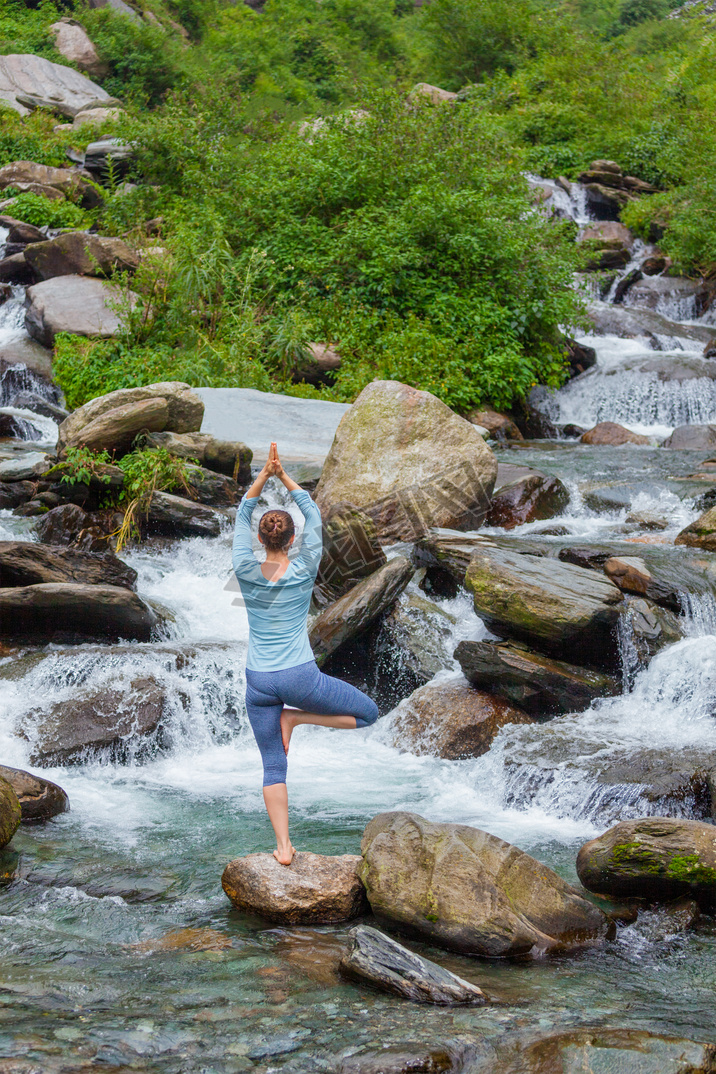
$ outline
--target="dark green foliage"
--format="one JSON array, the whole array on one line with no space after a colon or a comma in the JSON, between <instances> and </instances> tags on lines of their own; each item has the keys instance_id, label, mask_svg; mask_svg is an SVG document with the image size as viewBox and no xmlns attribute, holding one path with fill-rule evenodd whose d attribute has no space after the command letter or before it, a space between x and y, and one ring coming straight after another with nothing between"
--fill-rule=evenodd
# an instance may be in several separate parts
<instances>
[{"instance_id":1,"label":"dark green foliage","mask_svg":"<svg viewBox=\"0 0 716 1074\"><path fill-rule=\"evenodd\" d=\"M3 193L9 196L16 194L8 210L14 218L39 227L48 226L52 228L82 228L90 225L91 215L68 200L51 200L43 196L27 192L19 193L9 188Z\"/></svg>"},{"instance_id":2,"label":"dark green foliage","mask_svg":"<svg viewBox=\"0 0 716 1074\"><path fill-rule=\"evenodd\" d=\"M68 12L62 9L63 5L44 0L36 6L31 6L18 0L3 0L0 10L0 54L19 53L31 53L43 56L55 62L67 63L54 49L54 37L49 31L49 26Z\"/></svg>"}]
</instances>

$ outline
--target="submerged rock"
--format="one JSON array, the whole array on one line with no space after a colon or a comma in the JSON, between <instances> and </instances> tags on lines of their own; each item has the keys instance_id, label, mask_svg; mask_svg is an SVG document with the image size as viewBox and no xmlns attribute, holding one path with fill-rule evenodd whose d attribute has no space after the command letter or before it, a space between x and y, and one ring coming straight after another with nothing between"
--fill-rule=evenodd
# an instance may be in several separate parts
<instances>
[{"instance_id":1,"label":"submerged rock","mask_svg":"<svg viewBox=\"0 0 716 1074\"><path fill-rule=\"evenodd\" d=\"M490 690L536 718L586 710L596 698L619 694L622 689L617 679L610 675L551 659L514 643L462 641L454 653L466 678L477 687Z\"/></svg>"},{"instance_id":2,"label":"submerged rock","mask_svg":"<svg viewBox=\"0 0 716 1074\"><path fill-rule=\"evenodd\" d=\"M0 848L4 847L12 838L20 824L21 818L21 807L11 783L0 775Z\"/></svg>"},{"instance_id":3,"label":"submerged rock","mask_svg":"<svg viewBox=\"0 0 716 1074\"><path fill-rule=\"evenodd\" d=\"M31 763L40 767L51 767L58 764L82 764L99 755L120 763L130 758L140 760L149 755L161 744L161 733L166 710L164 690L153 679L138 678L116 690L80 691L72 700L55 703L48 710L36 709L27 714L19 733L31 743Z\"/></svg>"},{"instance_id":4,"label":"submerged rock","mask_svg":"<svg viewBox=\"0 0 716 1074\"><path fill-rule=\"evenodd\" d=\"M716 1045L654 1034L637 1029L611 1028L595 1025L546 1035L537 1040L507 1039L498 1046L492 1069L503 1074L618 1074L712 1074L716 1069Z\"/></svg>"},{"instance_id":5,"label":"submerged rock","mask_svg":"<svg viewBox=\"0 0 716 1074\"><path fill-rule=\"evenodd\" d=\"M204 403L188 384L181 382L158 382L146 386L116 390L91 400L73 412L60 427L58 437L58 452L69 446L75 446L83 442L83 431L111 411L144 403L153 400L163 401L167 407L165 421L162 430L179 433L193 432L200 428L204 413Z\"/></svg>"},{"instance_id":6,"label":"submerged rock","mask_svg":"<svg viewBox=\"0 0 716 1074\"><path fill-rule=\"evenodd\" d=\"M392 731L393 746L402 751L454 760L480 756L488 751L497 733L505 723L523 724L532 722L532 718L503 699L478 689L463 681L430 683L417 690L399 706L393 718Z\"/></svg>"},{"instance_id":7,"label":"submerged rock","mask_svg":"<svg viewBox=\"0 0 716 1074\"><path fill-rule=\"evenodd\" d=\"M412 813L396 812L377 815L366 827L361 845L363 860L361 875L373 912L380 918L420 934L440 946L463 953L492 957L519 956L537 957L601 944L613 930L605 915L547 867L510 844L477 829L458 824L433 824Z\"/></svg>"},{"instance_id":8,"label":"submerged rock","mask_svg":"<svg viewBox=\"0 0 716 1074\"><path fill-rule=\"evenodd\" d=\"M23 770L0 765L0 779L5 780L11 785L18 799L21 809L21 818L23 822L33 822L44 821L69 810L69 799L65 791L55 783Z\"/></svg>"},{"instance_id":9,"label":"submerged rock","mask_svg":"<svg viewBox=\"0 0 716 1074\"><path fill-rule=\"evenodd\" d=\"M713 329L706 326L691 324L684 324L672 321L653 310L629 307L593 301L589 303L588 309L593 325L593 332L598 335L615 335L625 339L648 338L656 349L672 349L671 340L684 339L707 344L713 337ZM662 347L661 340L668 341L668 345Z\"/></svg>"},{"instance_id":10,"label":"submerged rock","mask_svg":"<svg viewBox=\"0 0 716 1074\"><path fill-rule=\"evenodd\" d=\"M394 381L375 381L366 387L340 422L316 491L316 500L323 512L339 502L352 502L373 518L381 541L413 540L424 535L431 526L478 528L484 517L497 473L497 461L477 430L434 396Z\"/></svg>"},{"instance_id":11,"label":"submerged rock","mask_svg":"<svg viewBox=\"0 0 716 1074\"><path fill-rule=\"evenodd\" d=\"M606 421L598 424L580 436L581 443L596 445L620 446L626 444L638 444L642 445L651 443L649 438L632 432L621 425L613 422Z\"/></svg>"},{"instance_id":12,"label":"submerged rock","mask_svg":"<svg viewBox=\"0 0 716 1074\"><path fill-rule=\"evenodd\" d=\"M336 1057L336 1074L456 1074L464 1069L464 1048L451 1041L443 1045L435 1044L431 1045L403 1044L362 1050L342 1060Z\"/></svg>"},{"instance_id":13,"label":"submerged rock","mask_svg":"<svg viewBox=\"0 0 716 1074\"><path fill-rule=\"evenodd\" d=\"M716 902L716 827L694 820L659 817L651 817L618 824L582 847L577 858L577 872L582 883L590 890L619 897L633 897L651 900L664 901L688 895L701 902L712 903Z\"/></svg>"},{"instance_id":14,"label":"submerged rock","mask_svg":"<svg viewBox=\"0 0 716 1074\"><path fill-rule=\"evenodd\" d=\"M138 573L110 552L94 553L30 542L0 541L0 587L23 586L54 582L70 582L118 586L134 590Z\"/></svg>"},{"instance_id":15,"label":"submerged rock","mask_svg":"<svg viewBox=\"0 0 716 1074\"><path fill-rule=\"evenodd\" d=\"M678 534L674 541L675 545L685 545L702 549L711 552L716 551L716 507L711 507Z\"/></svg>"},{"instance_id":16,"label":"submerged rock","mask_svg":"<svg viewBox=\"0 0 716 1074\"><path fill-rule=\"evenodd\" d=\"M465 577L467 588L473 593L475 611L495 633L522 640L558 658L606 668L617 666L619 658L616 629L623 599L620 590L606 578L593 571L545 558L486 547L472 554Z\"/></svg>"},{"instance_id":17,"label":"submerged rock","mask_svg":"<svg viewBox=\"0 0 716 1074\"><path fill-rule=\"evenodd\" d=\"M282 924L327 924L350 920L365 911L365 893L358 874L361 859L355 855L329 856L297 851L290 866L282 866L271 853L257 853L233 860L226 867L222 876L222 888L237 908Z\"/></svg>"},{"instance_id":18,"label":"submerged rock","mask_svg":"<svg viewBox=\"0 0 716 1074\"><path fill-rule=\"evenodd\" d=\"M563 513L570 499L567 489L558 478L530 468L500 463L494 490L484 524L491 526L498 526L508 529L530 522L549 519Z\"/></svg>"},{"instance_id":19,"label":"submerged rock","mask_svg":"<svg viewBox=\"0 0 716 1074\"><path fill-rule=\"evenodd\" d=\"M133 592L117 586L70 583L46 583L19 587L0 589L0 637L37 643L68 640L73 642L102 639L110 640L129 639L148 642L158 622L157 617L150 607Z\"/></svg>"},{"instance_id":20,"label":"submerged rock","mask_svg":"<svg viewBox=\"0 0 716 1074\"><path fill-rule=\"evenodd\" d=\"M310 628L309 637L314 654L319 665L343 644L366 630L380 615L391 607L406 587L415 572L411 562L402 556L397 556L369 576L355 585L344 595L319 614Z\"/></svg>"},{"instance_id":21,"label":"submerged rock","mask_svg":"<svg viewBox=\"0 0 716 1074\"><path fill-rule=\"evenodd\" d=\"M357 926L349 931L353 946L340 962L341 970L349 976L367 981L381 990L391 992L416 1002L447 1006L483 1006L488 1000L482 990L433 962L416 954L378 930L367 926Z\"/></svg>"}]
</instances>

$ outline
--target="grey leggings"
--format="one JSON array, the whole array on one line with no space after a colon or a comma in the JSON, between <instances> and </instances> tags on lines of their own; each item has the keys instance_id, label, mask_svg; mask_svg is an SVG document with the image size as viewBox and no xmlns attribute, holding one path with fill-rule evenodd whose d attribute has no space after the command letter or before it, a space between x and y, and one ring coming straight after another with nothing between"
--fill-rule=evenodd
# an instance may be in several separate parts
<instances>
[{"instance_id":1,"label":"grey leggings","mask_svg":"<svg viewBox=\"0 0 716 1074\"><path fill-rule=\"evenodd\" d=\"M263 786L286 782L287 760L281 737L280 718L284 705L319 715L347 715L356 717L356 727L365 727L375 722L379 715L377 706L370 698L355 687L338 679L322 674L313 660L292 668L270 672L258 672L246 668L246 704L249 720L262 756L264 771Z\"/></svg>"}]
</instances>

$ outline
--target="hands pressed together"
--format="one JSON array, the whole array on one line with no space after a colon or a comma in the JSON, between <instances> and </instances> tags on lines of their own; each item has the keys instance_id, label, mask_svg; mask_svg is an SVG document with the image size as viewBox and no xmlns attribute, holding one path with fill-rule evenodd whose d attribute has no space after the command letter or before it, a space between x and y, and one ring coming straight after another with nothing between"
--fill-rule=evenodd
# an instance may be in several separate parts
<instances>
[{"instance_id":1,"label":"hands pressed together","mask_svg":"<svg viewBox=\"0 0 716 1074\"><path fill-rule=\"evenodd\" d=\"M276 442L271 442L268 458L247 494L249 498L259 496L269 478L275 477L283 483L287 490L291 491L301 487L286 474L279 457Z\"/></svg>"}]
</instances>

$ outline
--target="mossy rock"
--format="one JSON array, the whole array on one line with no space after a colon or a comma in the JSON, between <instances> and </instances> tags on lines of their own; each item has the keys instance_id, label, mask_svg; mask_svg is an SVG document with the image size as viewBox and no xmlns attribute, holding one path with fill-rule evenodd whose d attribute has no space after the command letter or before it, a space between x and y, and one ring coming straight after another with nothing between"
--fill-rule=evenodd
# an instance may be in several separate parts
<instances>
[{"instance_id":1,"label":"mossy rock","mask_svg":"<svg viewBox=\"0 0 716 1074\"><path fill-rule=\"evenodd\" d=\"M628 897L640 898L650 901L666 901L688 894L703 904L716 904L716 825L691 820L656 817L621 823L582 847L577 860L577 872L584 886L592 891L621 898Z\"/></svg>"},{"instance_id":2,"label":"mossy rock","mask_svg":"<svg viewBox=\"0 0 716 1074\"><path fill-rule=\"evenodd\" d=\"M21 818L21 805L11 785L7 780L0 778L0 847L4 847L11 840L20 824Z\"/></svg>"}]
</instances>

